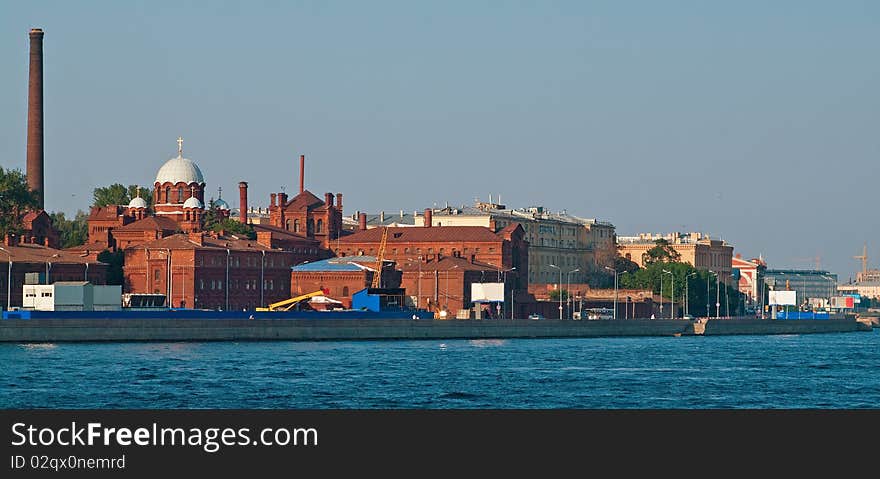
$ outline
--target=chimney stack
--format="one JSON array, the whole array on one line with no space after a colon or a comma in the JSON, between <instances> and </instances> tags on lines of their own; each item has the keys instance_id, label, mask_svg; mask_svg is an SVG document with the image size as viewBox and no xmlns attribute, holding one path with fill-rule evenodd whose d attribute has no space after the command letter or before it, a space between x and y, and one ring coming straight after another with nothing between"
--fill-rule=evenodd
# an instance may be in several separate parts
<instances>
[{"instance_id":1,"label":"chimney stack","mask_svg":"<svg viewBox=\"0 0 880 479\"><path fill-rule=\"evenodd\" d=\"M239 203L240 215L240 222L247 225L247 215L248 207L247 190L248 186L247 182L241 181L239 184L239 188L240 198Z\"/></svg>"},{"instance_id":2,"label":"chimney stack","mask_svg":"<svg viewBox=\"0 0 880 479\"><path fill-rule=\"evenodd\" d=\"M274 208L276 205L276 193L270 193L270 208Z\"/></svg>"},{"instance_id":3,"label":"chimney stack","mask_svg":"<svg viewBox=\"0 0 880 479\"><path fill-rule=\"evenodd\" d=\"M336 196L336 205L337 209L341 212L343 208L343 203L342 199L343 197L342 193L337 193Z\"/></svg>"},{"instance_id":4,"label":"chimney stack","mask_svg":"<svg viewBox=\"0 0 880 479\"><path fill-rule=\"evenodd\" d=\"M35 28L30 30L29 36L30 40L30 59L28 93L27 157L26 174L29 188L37 192L39 200L39 208L44 210L44 158L43 103L43 52L42 45L44 32L40 29Z\"/></svg>"},{"instance_id":5,"label":"chimney stack","mask_svg":"<svg viewBox=\"0 0 880 479\"><path fill-rule=\"evenodd\" d=\"M432 209L428 208L426 208L424 212L424 227L431 227L432 225Z\"/></svg>"},{"instance_id":6,"label":"chimney stack","mask_svg":"<svg viewBox=\"0 0 880 479\"><path fill-rule=\"evenodd\" d=\"M367 218L366 213L362 212L358 216L359 230L364 232L367 228Z\"/></svg>"},{"instance_id":7,"label":"chimney stack","mask_svg":"<svg viewBox=\"0 0 880 479\"><path fill-rule=\"evenodd\" d=\"M300 165L299 188L299 192L300 194L304 192L304 167L305 159L304 155L300 155Z\"/></svg>"},{"instance_id":8,"label":"chimney stack","mask_svg":"<svg viewBox=\"0 0 880 479\"><path fill-rule=\"evenodd\" d=\"M328 192L326 193L325 194L325 199L324 203L328 208L333 206L333 193Z\"/></svg>"}]
</instances>

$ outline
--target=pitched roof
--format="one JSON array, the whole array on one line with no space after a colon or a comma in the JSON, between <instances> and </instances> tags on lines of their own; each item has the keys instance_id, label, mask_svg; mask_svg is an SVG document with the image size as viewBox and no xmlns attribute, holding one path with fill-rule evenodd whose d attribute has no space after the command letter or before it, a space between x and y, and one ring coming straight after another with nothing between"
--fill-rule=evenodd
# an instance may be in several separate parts
<instances>
[{"instance_id":1,"label":"pitched roof","mask_svg":"<svg viewBox=\"0 0 880 479\"><path fill-rule=\"evenodd\" d=\"M149 216L129 224L115 229L116 232L135 231L179 231L179 226L176 221L166 217Z\"/></svg>"},{"instance_id":2,"label":"pitched roof","mask_svg":"<svg viewBox=\"0 0 880 479\"><path fill-rule=\"evenodd\" d=\"M175 234L159 239L127 248L126 249L148 248L191 249L208 249L245 251L249 250L254 251L277 251L260 244L255 240L251 240L231 235L216 238L206 234L203 238L203 243L201 246L190 238L188 234L179 233L181 234Z\"/></svg>"},{"instance_id":3,"label":"pitched roof","mask_svg":"<svg viewBox=\"0 0 880 479\"><path fill-rule=\"evenodd\" d=\"M250 224L256 232L264 231L268 231L272 233L274 239L281 240L293 240L316 245L320 244L320 241L297 234L276 226L260 224Z\"/></svg>"},{"instance_id":4,"label":"pitched roof","mask_svg":"<svg viewBox=\"0 0 880 479\"><path fill-rule=\"evenodd\" d=\"M121 213L122 208L118 205L108 205L103 207L92 207L89 216L89 220L96 220L100 219L109 220L115 220Z\"/></svg>"},{"instance_id":5,"label":"pitched roof","mask_svg":"<svg viewBox=\"0 0 880 479\"><path fill-rule=\"evenodd\" d=\"M317 207L325 205L323 201L307 190L302 191L304 192L298 194L289 200L284 206L285 209L303 209L311 207Z\"/></svg>"},{"instance_id":6,"label":"pitched roof","mask_svg":"<svg viewBox=\"0 0 880 479\"><path fill-rule=\"evenodd\" d=\"M72 252L65 250L60 250L35 244L28 243L15 246L0 246L9 252L13 263L21 262L26 263L75 263L82 264L87 262L94 265L96 261ZM0 255L0 260L4 263L8 263L8 256L4 253Z\"/></svg>"},{"instance_id":7,"label":"pitched roof","mask_svg":"<svg viewBox=\"0 0 880 479\"><path fill-rule=\"evenodd\" d=\"M443 242L455 242L459 241L472 242L499 242L503 239L487 228L479 226L443 226L441 227L388 227L387 243ZM380 243L382 235L383 228L373 228L363 231L359 231L339 239L340 243Z\"/></svg>"},{"instance_id":8,"label":"pitched roof","mask_svg":"<svg viewBox=\"0 0 880 479\"><path fill-rule=\"evenodd\" d=\"M464 258L451 256L446 256L438 260L422 261L420 265L418 261L398 261L397 268L404 272L423 271L450 271L455 270L497 272L501 270L497 267L490 264L476 261L472 262Z\"/></svg>"},{"instance_id":9,"label":"pitched roof","mask_svg":"<svg viewBox=\"0 0 880 479\"><path fill-rule=\"evenodd\" d=\"M292 267L292 271L297 272L348 272L375 271L374 267L366 265L371 263L376 264L376 258L371 256L356 256L354 257L336 257L318 261L300 264Z\"/></svg>"}]
</instances>

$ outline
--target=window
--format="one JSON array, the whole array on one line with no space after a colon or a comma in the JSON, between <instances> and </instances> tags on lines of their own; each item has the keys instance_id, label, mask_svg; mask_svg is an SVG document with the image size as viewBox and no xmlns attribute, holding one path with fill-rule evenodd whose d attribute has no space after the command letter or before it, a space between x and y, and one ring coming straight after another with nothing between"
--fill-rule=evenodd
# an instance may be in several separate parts
<instances>
[{"instance_id":1,"label":"window","mask_svg":"<svg viewBox=\"0 0 880 479\"><path fill-rule=\"evenodd\" d=\"M319 219L318 218L316 225L316 233L318 234L322 234L323 232L323 220Z\"/></svg>"},{"instance_id":2,"label":"window","mask_svg":"<svg viewBox=\"0 0 880 479\"><path fill-rule=\"evenodd\" d=\"M179 186L177 195L178 203L182 203L183 201L183 195L184 195L182 186L181 188Z\"/></svg>"},{"instance_id":3,"label":"window","mask_svg":"<svg viewBox=\"0 0 880 479\"><path fill-rule=\"evenodd\" d=\"M171 189L170 187L166 187L165 190L165 203L170 203L170 195Z\"/></svg>"},{"instance_id":4,"label":"window","mask_svg":"<svg viewBox=\"0 0 880 479\"><path fill-rule=\"evenodd\" d=\"M159 281L160 279L160 271L161 270L158 269L154 270L154 279L155 281Z\"/></svg>"},{"instance_id":5,"label":"window","mask_svg":"<svg viewBox=\"0 0 880 479\"><path fill-rule=\"evenodd\" d=\"M348 286L344 286L342 290L342 295L346 297L349 295L349 290Z\"/></svg>"},{"instance_id":6,"label":"window","mask_svg":"<svg viewBox=\"0 0 880 479\"><path fill-rule=\"evenodd\" d=\"M200 286L200 290L204 290L205 288L205 284L203 279L200 279L199 282Z\"/></svg>"},{"instance_id":7,"label":"window","mask_svg":"<svg viewBox=\"0 0 880 479\"><path fill-rule=\"evenodd\" d=\"M295 219L293 225L293 230L295 233L299 233L300 231L300 223L298 219ZM289 226L289 219L288 222L288 230L290 229Z\"/></svg>"}]
</instances>

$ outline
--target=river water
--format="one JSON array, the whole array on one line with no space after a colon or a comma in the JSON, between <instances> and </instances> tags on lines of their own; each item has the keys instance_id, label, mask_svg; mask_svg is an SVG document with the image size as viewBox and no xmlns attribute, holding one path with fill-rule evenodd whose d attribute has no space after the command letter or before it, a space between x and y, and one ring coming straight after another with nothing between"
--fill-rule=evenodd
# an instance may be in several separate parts
<instances>
[{"instance_id":1,"label":"river water","mask_svg":"<svg viewBox=\"0 0 880 479\"><path fill-rule=\"evenodd\" d=\"M0 344L0 408L381 408L615 408L688 408L880 408L880 331L802 335L554 339L290 342L116 343Z\"/></svg>"}]
</instances>

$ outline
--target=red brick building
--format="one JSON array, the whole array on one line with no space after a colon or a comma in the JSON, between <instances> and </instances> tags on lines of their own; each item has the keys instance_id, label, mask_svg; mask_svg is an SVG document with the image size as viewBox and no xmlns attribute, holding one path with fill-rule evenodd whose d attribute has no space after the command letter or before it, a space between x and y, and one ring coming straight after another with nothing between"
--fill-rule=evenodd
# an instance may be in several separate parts
<instances>
[{"instance_id":1,"label":"red brick building","mask_svg":"<svg viewBox=\"0 0 880 479\"><path fill-rule=\"evenodd\" d=\"M342 193L337 193L334 198L333 193L325 193L323 201L304 188L304 156L300 156L300 185L299 194L288 200L287 193L270 193L269 220L270 225L301 236L320 241L324 248L329 248L330 243L338 238L343 231L342 220Z\"/></svg>"},{"instance_id":2,"label":"red brick building","mask_svg":"<svg viewBox=\"0 0 880 479\"><path fill-rule=\"evenodd\" d=\"M512 224L496 234L486 227L472 226L388 227L384 259L395 261L401 268L407 262L430 259L441 260L446 257L462 258L472 263L482 263L506 273L507 280L513 289L526 290L528 274L528 243L523 238L524 231L519 224ZM384 228L365 229L362 223L362 229L354 234L342 237L330 246L338 256L377 255Z\"/></svg>"},{"instance_id":3,"label":"red brick building","mask_svg":"<svg viewBox=\"0 0 880 479\"><path fill-rule=\"evenodd\" d=\"M253 240L231 234L195 232L187 234L176 234L125 248L124 291L136 293L161 293L170 298L172 306L205 309L251 309L285 299L290 298L290 269L294 264L325 258L328 252L319 248L317 242L293 235L266 229L258 229L257 238Z\"/></svg>"},{"instance_id":4,"label":"red brick building","mask_svg":"<svg viewBox=\"0 0 880 479\"><path fill-rule=\"evenodd\" d=\"M52 248L60 248L60 238L59 234L52 224L51 217L43 210L37 210L26 213L22 219L22 232L19 239L22 243L43 245Z\"/></svg>"},{"instance_id":5,"label":"red brick building","mask_svg":"<svg viewBox=\"0 0 880 479\"><path fill-rule=\"evenodd\" d=\"M23 287L26 273L39 273L43 283L52 283L56 281L88 281L100 285L106 284L107 265L103 263L70 252L32 243L18 243L17 237L8 235L0 249L0 302L5 310L10 306L21 306ZM11 303L7 295L7 290L11 296ZM11 273L11 284L7 281Z\"/></svg>"}]
</instances>

